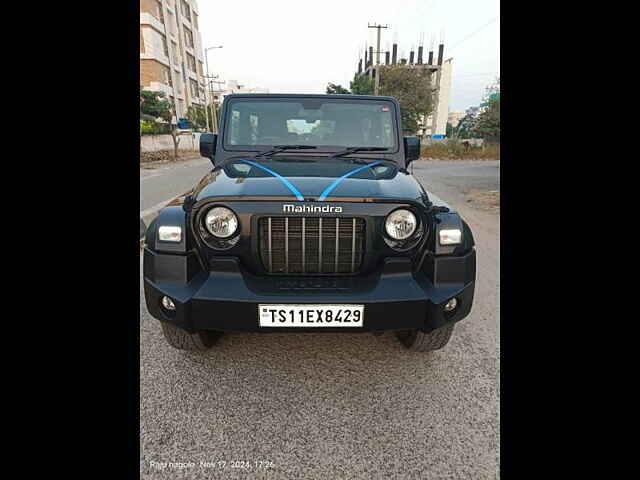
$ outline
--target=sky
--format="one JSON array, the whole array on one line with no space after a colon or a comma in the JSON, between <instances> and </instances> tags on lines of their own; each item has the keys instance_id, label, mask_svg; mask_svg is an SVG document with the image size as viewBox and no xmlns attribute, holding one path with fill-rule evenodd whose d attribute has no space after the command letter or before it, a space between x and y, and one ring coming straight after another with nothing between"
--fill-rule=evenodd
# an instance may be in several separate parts
<instances>
[{"instance_id":1,"label":"sky","mask_svg":"<svg viewBox=\"0 0 640 480\"><path fill-rule=\"evenodd\" d=\"M323 0L319 1L291 0L257 0L243 1L198 0L199 26L204 47L223 45L222 49L213 49L208 52L210 73L225 81L234 80L247 87L268 89L272 93L325 93L327 83L340 84L347 88L357 68L358 56L366 44L375 47L376 29L367 28L367 24L389 25L381 33L381 50L386 51L397 39L399 54L408 57L412 44L417 48L421 34L424 39L425 61L432 36L435 40L434 56L442 35L444 40L444 59L453 58L452 88L449 111L462 111L481 102L486 88L499 77L500 67L499 59L500 37L499 24L500 0Z\"/></svg>"}]
</instances>

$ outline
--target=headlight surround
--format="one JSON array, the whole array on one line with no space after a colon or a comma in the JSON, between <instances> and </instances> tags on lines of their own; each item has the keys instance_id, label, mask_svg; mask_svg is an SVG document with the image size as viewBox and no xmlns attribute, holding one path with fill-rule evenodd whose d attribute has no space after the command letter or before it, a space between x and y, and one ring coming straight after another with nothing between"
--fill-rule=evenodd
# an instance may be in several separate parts
<instances>
[{"instance_id":1,"label":"headlight surround","mask_svg":"<svg viewBox=\"0 0 640 480\"><path fill-rule=\"evenodd\" d=\"M204 225L207 231L216 238L223 239L227 239L233 236L238 230L239 222L237 217L233 211L225 207L215 207L208 211L204 219Z\"/></svg>"},{"instance_id":2,"label":"headlight surround","mask_svg":"<svg viewBox=\"0 0 640 480\"><path fill-rule=\"evenodd\" d=\"M414 234L418 225L417 219L414 213L406 209L399 209L390 213L385 220L385 231L389 237L395 240L406 240Z\"/></svg>"}]
</instances>

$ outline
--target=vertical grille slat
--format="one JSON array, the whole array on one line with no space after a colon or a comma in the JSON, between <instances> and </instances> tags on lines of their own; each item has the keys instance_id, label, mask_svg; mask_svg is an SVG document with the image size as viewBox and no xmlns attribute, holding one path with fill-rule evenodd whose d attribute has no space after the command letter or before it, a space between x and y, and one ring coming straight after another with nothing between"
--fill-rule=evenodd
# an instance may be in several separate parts
<instances>
[{"instance_id":1,"label":"vertical grille slat","mask_svg":"<svg viewBox=\"0 0 640 480\"><path fill-rule=\"evenodd\" d=\"M357 274L363 261L365 244L365 222L363 218L343 217L298 217L275 216L258 218L258 252L266 273L290 275L344 275Z\"/></svg>"},{"instance_id":2,"label":"vertical grille slat","mask_svg":"<svg viewBox=\"0 0 640 480\"><path fill-rule=\"evenodd\" d=\"M336 273L339 272L338 264L339 258L339 242L340 238L339 231L339 218L336 218L335 241L335 253L334 258L335 256L334 265L334 270Z\"/></svg>"},{"instance_id":3,"label":"vertical grille slat","mask_svg":"<svg viewBox=\"0 0 640 480\"><path fill-rule=\"evenodd\" d=\"M356 220L354 217L352 224L352 241L351 262L351 272L353 273L355 270L355 263L356 241Z\"/></svg>"},{"instance_id":4,"label":"vertical grille slat","mask_svg":"<svg viewBox=\"0 0 640 480\"><path fill-rule=\"evenodd\" d=\"M269 270L270 274L273 271L272 266L272 224L270 216L268 219L268 250L269 266Z\"/></svg>"},{"instance_id":5,"label":"vertical grille slat","mask_svg":"<svg viewBox=\"0 0 640 480\"><path fill-rule=\"evenodd\" d=\"M302 221L302 271L304 274L306 270L305 266L306 262L306 258L305 231L305 220L306 220L303 216Z\"/></svg>"},{"instance_id":6,"label":"vertical grille slat","mask_svg":"<svg viewBox=\"0 0 640 480\"><path fill-rule=\"evenodd\" d=\"M287 216L285 219L285 272L289 273L289 234L288 225L289 219Z\"/></svg>"},{"instance_id":7,"label":"vertical grille slat","mask_svg":"<svg viewBox=\"0 0 640 480\"><path fill-rule=\"evenodd\" d=\"M319 218L319 245L318 250L319 248L318 259L318 273L322 273L322 218Z\"/></svg>"}]
</instances>

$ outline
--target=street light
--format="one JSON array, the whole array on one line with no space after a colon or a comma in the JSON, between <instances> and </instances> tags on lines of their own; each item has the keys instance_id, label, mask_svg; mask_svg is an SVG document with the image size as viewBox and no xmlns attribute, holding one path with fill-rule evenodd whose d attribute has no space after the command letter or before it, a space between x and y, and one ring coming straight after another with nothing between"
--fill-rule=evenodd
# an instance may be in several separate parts
<instances>
[{"instance_id":1,"label":"street light","mask_svg":"<svg viewBox=\"0 0 640 480\"><path fill-rule=\"evenodd\" d=\"M210 131L208 109L207 89L206 87L210 85L209 81L208 56L208 50L223 48L221 44L220 46L214 46L205 48L205 56L207 80L205 90L205 116L206 120L207 130ZM212 92L211 95L212 97ZM215 121L215 116L214 119Z\"/></svg>"}]
</instances>

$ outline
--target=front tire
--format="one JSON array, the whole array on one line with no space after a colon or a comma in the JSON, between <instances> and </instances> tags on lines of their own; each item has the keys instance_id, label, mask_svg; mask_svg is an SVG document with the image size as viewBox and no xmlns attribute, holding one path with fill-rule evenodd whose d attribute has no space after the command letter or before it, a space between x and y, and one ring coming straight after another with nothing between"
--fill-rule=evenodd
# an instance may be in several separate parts
<instances>
[{"instance_id":1,"label":"front tire","mask_svg":"<svg viewBox=\"0 0 640 480\"><path fill-rule=\"evenodd\" d=\"M177 349L191 351L208 351L223 334L217 332L201 331L191 334L167 322L161 322L162 330L166 341L173 347Z\"/></svg>"},{"instance_id":2,"label":"front tire","mask_svg":"<svg viewBox=\"0 0 640 480\"><path fill-rule=\"evenodd\" d=\"M454 328L453 324L449 325L446 325L426 333L420 330L410 330L402 331L397 333L398 338L408 350L420 352L425 352L437 350L442 348L449 342Z\"/></svg>"}]
</instances>

